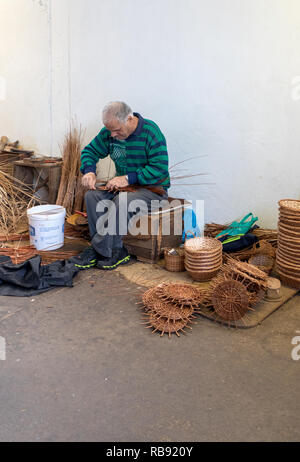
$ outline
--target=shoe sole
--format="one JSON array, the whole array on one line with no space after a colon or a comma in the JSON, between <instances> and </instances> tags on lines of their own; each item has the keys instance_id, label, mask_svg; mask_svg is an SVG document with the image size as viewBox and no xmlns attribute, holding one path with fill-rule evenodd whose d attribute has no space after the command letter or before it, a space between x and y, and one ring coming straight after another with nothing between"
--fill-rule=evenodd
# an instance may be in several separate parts
<instances>
[{"instance_id":1,"label":"shoe sole","mask_svg":"<svg viewBox=\"0 0 300 462\"><path fill-rule=\"evenodd\" d=\"M77 264L75 264L75 268L76 267L82 270L91 268L96 266L97 262L97 260L92 260L89 265L85 265L85 266Z\"/></svg>"},{"instance_id":2,"label":"shoe sole","mask_svg":"<svg viewBox=\"0 0 300 462\"><path fill-rule=\"evenodd\" d=\"M108 271L111 271L115 269L119 266L124 265L130 262L130 255L129 255L123 259L119 261L115 264L110 266L98 265L98 268L101 269Z\"/></svg>"}]
</instances>

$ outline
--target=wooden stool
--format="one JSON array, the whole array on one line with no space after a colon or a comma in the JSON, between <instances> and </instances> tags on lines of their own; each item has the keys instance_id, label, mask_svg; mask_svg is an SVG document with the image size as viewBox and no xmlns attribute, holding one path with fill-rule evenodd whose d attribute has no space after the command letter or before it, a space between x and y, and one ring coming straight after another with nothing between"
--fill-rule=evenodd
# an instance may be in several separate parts
<instances>
[{"instance_id":1,"label":"wooden stool","mask_svg":"<svg viewBox=\"0 0 300 462\"><path fill-rule=\"evenodd\" d=\"M50 204L55 204L60 183L63 162L59 159L47 160L49 159L25 159L23 160L15 161L13 164L13 176L28 186L33 192L33 194L39 191L42 187L47 186L49 191L48 202ZM34 188L34 181L35 175L40 176L42 171L46 172L46 179L39 179L38 183Z\"/></svg>"}]
</instances>

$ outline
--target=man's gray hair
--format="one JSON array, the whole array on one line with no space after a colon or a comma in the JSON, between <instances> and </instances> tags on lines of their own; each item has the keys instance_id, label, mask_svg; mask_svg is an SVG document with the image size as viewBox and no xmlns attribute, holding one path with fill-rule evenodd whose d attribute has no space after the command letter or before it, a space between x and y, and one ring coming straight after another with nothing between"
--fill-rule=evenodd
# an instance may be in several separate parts
<instances>
[{"instance_id":1,"label":"man's gray hair","mask_svg":"<svg viewBox=\"0 0 300 462\"><path fill-rule=\"evenodd\" d=\"M103 112L103 121L104 123L116 119L121 123L126 123L128 116L133 115L133 111L132 110L126 103L122 102L110 102L104 107Z\"/></svg>"}]
</instances>

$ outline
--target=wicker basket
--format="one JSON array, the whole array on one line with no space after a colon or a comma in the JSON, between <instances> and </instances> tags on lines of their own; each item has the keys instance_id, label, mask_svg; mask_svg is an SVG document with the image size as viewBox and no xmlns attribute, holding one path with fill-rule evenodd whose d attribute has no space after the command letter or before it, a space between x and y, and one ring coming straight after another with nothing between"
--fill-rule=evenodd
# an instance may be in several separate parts
<instances>
[{"instance_id":1,"label":"wicker basket","mask_svg":"<svg viewBox=\"0 0 300 462\"><path fill-rule=\"evenodd\" d=\"M217 270L211 271L205 271L201 272L197 271L187 270L189 275L196 281L200 282L204 282L209 281L215 277L219 273L220 269L219 267Z\"/></svg>"},{"instance_id":2,"label":"wicker basket","mask_svg":"<svg viewBox=\"0 0 300 462\"><path fill-rule=\"evenodd\" d=\"M281 270L277 269L279 275L281 280L285 285L296 289L300 289L300 280L299 278L295 278L291 276L288 275Z\"/></svg>"},{"instance_id":3,"label":"wicker basket","mask_svg":"<svg viewBox=\"0 0 300 462\"><path fill-rule=\"evenodd\" d=\"M273 267L274 263L274 259L268 255L260 254L256 254L258 255L255 255L249 259L249 264L255 266L269 275Z\"/></svg>"},{"instance_id":4,"label":"wicker basket","mask_svg":"<svg viewBox=\"0 0 300 462\"><path fill-rule=\"evenodd\" d=\"M169 254L170 249L165 249L164 252L165 266L166 270L170 271L171 272L184 272L185 270L185 258L184 251L181 249L176 249L179 254L177 255L173 255Z\"/></svg>"}]
</instances>

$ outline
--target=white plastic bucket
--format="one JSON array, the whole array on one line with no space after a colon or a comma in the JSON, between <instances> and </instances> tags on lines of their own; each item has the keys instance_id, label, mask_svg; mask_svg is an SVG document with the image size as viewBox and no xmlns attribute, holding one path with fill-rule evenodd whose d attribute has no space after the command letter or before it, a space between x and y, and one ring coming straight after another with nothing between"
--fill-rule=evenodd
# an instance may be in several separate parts
<instances>
[{"instance_id":1,"label":"white plastic bucket","mask_svg":"<svg viewBox=\"0 0 300 462\"><path fill-rule=\"evenodd\" d=\"M36 247L36 249L41 251L54 250L61 248L64 244L64 228L66 212L65 208L57 205L44 205L30 208L27 213L29 224L30 244Z\"/></svg>"}]
</instances>

